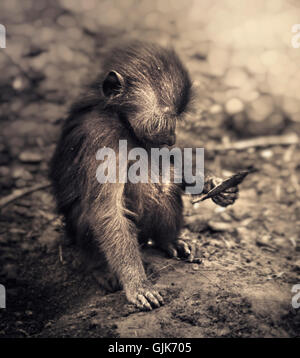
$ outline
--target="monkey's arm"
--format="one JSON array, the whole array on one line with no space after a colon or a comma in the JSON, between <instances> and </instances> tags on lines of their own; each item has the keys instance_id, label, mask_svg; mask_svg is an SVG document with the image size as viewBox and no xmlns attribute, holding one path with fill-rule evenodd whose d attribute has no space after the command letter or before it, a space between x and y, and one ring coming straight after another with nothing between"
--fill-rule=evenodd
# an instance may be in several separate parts
<instances>
[{"instance_id":1,"label":"monkey's arm","mask_svg":"<svg viewBox=\"0 0 300 358\"><path fill-rule=\"evenodd\" d=\"M237 186L230 188L215 196L212 199L216 204L225 207L229 205L232 205L238 197L238 186ZM213 173L209 171L205 171L204 179L203 190L201 193L195 194L196 196L202 194L206 194L211 190L217 185L222 182L222 179L221 179L213 174ZM187 186L190 186L196 183L189 183L189 184L184 181L182 187L184 191Z\"/></svg>"},{"instance_id":2,"label":"monkey's arm","mask_svg":"<svg viewBox=\"0 0 300 358\"><path fill-rule=\"evenodd\" d=\"M234 187L229 188L211 198L214 203L220 206L225 207L229 205L231 205L238 199L239 191L238 186L234 186ZM204 187L203 194L206 194L212 189L223 181L221 178L208 176L205 182Z\"/></svg>"},{"instance_id":3,"label":"monkey's arm","mask_svg":"<svg viewBox=\"0 0 300 358\"><path fill-rule=\"evenodd\" d=\"M163 299L147 280L139 250L136 225L131 219L135 217L135 214L127 209L126 202L125 183L119 183L118 177L115 183L102 183L98 182L99 178L95 176L97 170L93 165L89 164L88 172L89 170L88 178L92 178L90 186L94 197L89 208L89 224L100 249L104 254L111 269L116 275L124 290L127 298L129 302L134 303L138 308L151 310L154 307L158 307L163 303ZM118 151L115 149L116 157L116 162L108 163L108 167L116 166L119 170L119 162ZM95 163L95 158L90 157L89 163ZM112 142L110 146L117 149L117 144ZM123 163L122 167L127 171L128 166Z\"/></svg>"},{"instance_id":4,"label":"monkey's arm","mask_svg":"<svg viewBox=\"0 0 300 358\"><path fill-rule=\"evenodd\" d=\"M159 307L162 302L161 296L152 287L147 281L142 262L139 250L137 238L137 231L134 223L125 216L129 214L124 207L123 198L123 191L124 185L120 184L108 184L101 190L105 190L105 199L95 202L91 209L90 216L90 224L100 248L104 253L111 270L116 274L126 294L128 300L137 306L142 309L151 309L151 305Z\"/></svg>"}]
</instances>

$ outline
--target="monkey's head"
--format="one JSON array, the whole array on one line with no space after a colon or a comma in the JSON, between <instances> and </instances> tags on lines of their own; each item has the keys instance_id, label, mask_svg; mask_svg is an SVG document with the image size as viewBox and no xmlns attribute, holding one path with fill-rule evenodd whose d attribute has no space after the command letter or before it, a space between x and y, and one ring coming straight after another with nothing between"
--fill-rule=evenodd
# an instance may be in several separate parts
<instances>
[{"instance_id":1,"label":"monkey's head","mask_svg":"<svg viewBox=\"0 0 300 358\"><path fill-rule=\"evenodd\" d=\"M163 48L157 45L138 42L115 50L110 55L104 67L105 76L102 80L102 89L106 107L111 109L119 114L120 118L128 123L138 139L150 146L174 145L176 140L175 132L177 119L181 118L185 111L189 102L191 93L191 82L187 71L173 50Z\"/></svg>"}]
</instances>

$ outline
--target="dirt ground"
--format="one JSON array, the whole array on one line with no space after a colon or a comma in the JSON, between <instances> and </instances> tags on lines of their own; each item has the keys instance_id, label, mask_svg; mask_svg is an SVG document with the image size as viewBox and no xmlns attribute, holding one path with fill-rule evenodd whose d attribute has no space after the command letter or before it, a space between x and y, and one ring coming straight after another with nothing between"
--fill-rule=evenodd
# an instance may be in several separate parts
<instances>
[{"instance_id":1,"label":"dirt ground","mask_svg":"<svg viewBox=\"0 0 300 358\"><path fill-rule=\"evenodd\" d=\"M199 240L203 248L202 264L191 264L166 257L153 247L144 248L143 255L148 276L165 298L165 305L150 312L141 312L126 302L124 292L105 292L91 275L86 273L78 253L64 233L63 219L56 214L54 199L49 188L35 191L0 208L0 283L6 287L6 309L0 309L0 337L194 337L300 337L300 310L292 307L292 286L300 283L300 182L300 144L253 147L242 150L215 150L220 144L248 137L244 127L235 127L236 118L216 109L219 103L216 99L212 102L202 93L226 93L220 78L193 71L195 67L206 69L206 54L191 50L179 53L184 58L192 58L191 73L202 99L196 102L194 110L178 129L178 144L205 148L206 167L224 178L251 165L259 170L248 176L240 187L240 197L234 205L224 209L209 201L193 205L189 197L185 197L185 226L181 235ZM7 24L10 46L0 53L1 74L0 83L0 186L2 199L14 191L46 182L49 160L54 150L61 126L69 105L79 92L81 84L93 76L96 62L101 68L101 54L113 43L132 34L132 28L124 33L112 27L92 28L85 23L72 35L62 32L63 25L77 19L76 14L53 1L51 6L30 11L24 7L15 19L9 9L1 13L0 22ZM299 124L286 115L271 133L280 136L291 133L300 135ZM252 138L268 134L269 122L261 121L252 134ZM157 34L144 30L135 30L135 36L153 40ZM67 44L69 50L61 48Z\"/></svg>"}]
</instances>

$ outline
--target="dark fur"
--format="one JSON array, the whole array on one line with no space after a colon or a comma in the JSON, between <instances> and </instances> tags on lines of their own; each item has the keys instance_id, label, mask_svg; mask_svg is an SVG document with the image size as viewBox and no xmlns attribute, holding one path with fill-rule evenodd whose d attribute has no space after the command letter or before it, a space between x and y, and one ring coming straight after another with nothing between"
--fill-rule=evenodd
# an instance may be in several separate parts
<instances>
[{"instance_id":1,"label":"dark fur","mask_svg":"<svg viewBox=\"0 0 300 358\"><path fill-rule=\"evenodd\" d=\"M162 184L99 184L96 178L96 171L99 163L96 159L96 151L105 146L118 150L119 139L128 140L128 149L142 146L148 150L151 146L155 147L174 143L176 121L186 109L190 99L191 83L187 72L174 52L151 44L136 43L116 50L109 54L102 73L80 100L73 105L66 121L52 161L51 174L59 211L65 217L67 229L76 239L81 246L103 252L111 269L117 276L126 293L128 299L137 304L137 295L141 294L148 298L154 291L147 281L139 251L139 242L143 242L150 237L161 247L165 248L167 244L176 240L182 225L182 188L177 184L166 185ZM118 73L118 80L113 72ZM149 301L153 304L151 297Z\"/></svg>"}]
</instances>

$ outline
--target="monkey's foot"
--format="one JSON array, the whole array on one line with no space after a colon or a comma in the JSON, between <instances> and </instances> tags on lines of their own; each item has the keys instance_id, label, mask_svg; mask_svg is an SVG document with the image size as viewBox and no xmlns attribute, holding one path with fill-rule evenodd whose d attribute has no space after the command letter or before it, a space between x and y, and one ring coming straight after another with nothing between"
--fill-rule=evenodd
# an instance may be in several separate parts
<instances>
[{"instance_id":1,"label":"monkey's foot","mask_svg":"<svg viewBox=\"0 0 300 358\"><path fill-rule=\"evenodd\" d=\"M162 247L162 248L169 256L173 258L177 258L193 263L201 263L202 261L200 257L202 256L202 249L198 241L196 240L182 239L180 238L175 241L167 244L166 246Z\"/></svg>"},{"instance_id":2,"label":"monkey's foot","mask_svg":"<svg viewBox=\"0 0 300 358\"><path fill-rule=\"evenodd\" d=\"M126 298L127 296L128 301L132 303L140 309L143 310L151 310L155 308L159 307L164 304L163 299L159 293L153 288L151 284L150 284L146 282L139 286L132 288L134 287L129 287L125 288Z\"/></svg>"}]
</instances>

